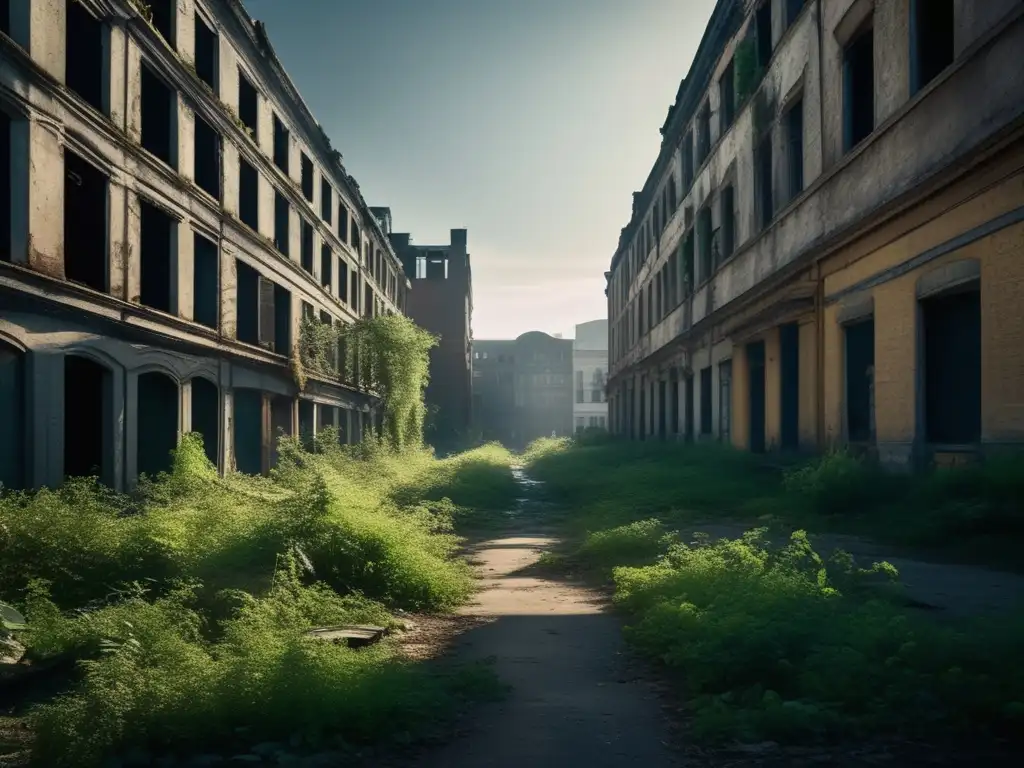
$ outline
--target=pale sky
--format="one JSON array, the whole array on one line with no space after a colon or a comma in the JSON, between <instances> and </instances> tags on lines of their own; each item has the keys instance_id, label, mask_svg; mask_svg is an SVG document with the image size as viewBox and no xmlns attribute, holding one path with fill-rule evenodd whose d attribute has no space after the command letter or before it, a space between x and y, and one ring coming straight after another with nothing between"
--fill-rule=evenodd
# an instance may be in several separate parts
<instances>
[{"instance_id":1,"label":"pale sky","mask_svg":"<svg viewBox=\"0 0 1024 768\"><path fill-rule=\"evenodd\" d=\"M396 232L411 232L414 244L448 243L450 228L467 228L474 280L473 332L476 339L513 338L531 329L572 336L574 324L605 317L604 279L622 227L629 221L632 192L642 186L660 147L659 131L682 77L687 72L715 2L707 0L245 0L251 17L265 22L276 52L358 183L368 204L390 206Z\"/></svg>"}]
</instances>

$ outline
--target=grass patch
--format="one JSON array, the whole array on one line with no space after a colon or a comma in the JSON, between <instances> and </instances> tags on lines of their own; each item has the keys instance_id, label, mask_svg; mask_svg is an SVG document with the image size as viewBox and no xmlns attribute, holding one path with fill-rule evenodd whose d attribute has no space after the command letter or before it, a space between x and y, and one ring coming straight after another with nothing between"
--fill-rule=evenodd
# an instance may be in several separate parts
<instances>
[{"instance_id":1,"label":"grass patch","mask_svg":"<svg viewBox=\"0 0 1024 768\"><path fill-rule=\"evenodd\" d=\"M844 552L821 558L797 524L882 531L891 539L924 545L946 536L1015 535L1023 480L1019 460L1011 459L919 477L891 476L842 453L801 464L768 466L762 459L717 446L570 442L543 440L527 451L530 476L545 482L545 491L565 507L575 549L561 562L613 576L615 603L632 618L626 635L633 646L661 664L686 692L696 737L709 741L826 742L892 736L931 740L1019 739L1024 719L1024 671L1017 662L1024 626L1020 616L940 623L905 608L895 569L883 562L863 570ZM715 542L703 534L687 545L672 533L680 527L750 519L767 520L791 533L787 546L769 546L766 526Z\"/></svg>"},{"instance_id":2,"label":"grass patch","mask_svg":"<svg viewBox=\"0 0 1024 768\"><path fill-rule=\"evenodd\" d=\"M379 443L343 449L326 433L308 453L294 439L281 441L279 465L268 479L234 475L221 480L207 460L198 437L186 436L175 455L172 472L144 482L131 496L117 494L89 480L72 480L59 489L0 495L0 599L24 607L29 629L17 634L33 658L80 658L81 680L71 694L59 697L32 712L36 764L89 766L130 750L165 753L179 749L236 754L252 743L282 740L296 750L344 749L381 740L407 740L453 713L468 697L495 696L498 686L489 668L467 667L443 671L403 661L393 641L359 651L306 639L310 627L350 622L395 626L391 610L445 611L463 602L475 587L469 566L454 555L461 540L452 532L460 510L497 503L511 480L509 464L492 448L440 461L421 449L395 453Z\"/></svg>"}]
</instances>

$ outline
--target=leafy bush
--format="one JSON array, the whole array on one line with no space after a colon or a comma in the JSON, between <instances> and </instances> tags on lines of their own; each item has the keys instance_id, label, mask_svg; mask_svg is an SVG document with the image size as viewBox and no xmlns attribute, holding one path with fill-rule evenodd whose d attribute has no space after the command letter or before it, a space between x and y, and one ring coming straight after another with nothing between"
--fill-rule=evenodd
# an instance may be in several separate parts
<instances>
[{"instance_id":1,"label":"leafy bush","mask_svg":"<svg viewBox=\"0 0 1024 768\"><path fill-rule=\"evenodd\" d=\"M667 547L676 540L675 536L668 533L661 521L654 519L646 519L611 529L587 534L576 553L577 557L594 566L612 566L638 562L648 562L664 552Z\"/></svg>"},{"instance_id":2,"label":"leafy bush","mask_svg":"<svg viewBox=\"0 0 1024 768\"><path fill-rule=\"evenodd\" d=\"M802 531L794 534L788 547L772 551L765 543L762 530L754 530L742 538L692 546L677 543L653 566L615 569L616 601L637 619L627 631L629 640L677 674L693 698L697 735L710 739L806 741L883 732L925 737L941 733L1010 732L1021 725L1020 703L1024 698L1024 671L1010 661L1024 635L1020 627L1002 627L979 636L976 628L943 627L907 616L897 605L865 587L865 581L895 579L895 570L884 563L862 572L841 554L825 562L814 552Z\"/></svg>"}]
</instances>

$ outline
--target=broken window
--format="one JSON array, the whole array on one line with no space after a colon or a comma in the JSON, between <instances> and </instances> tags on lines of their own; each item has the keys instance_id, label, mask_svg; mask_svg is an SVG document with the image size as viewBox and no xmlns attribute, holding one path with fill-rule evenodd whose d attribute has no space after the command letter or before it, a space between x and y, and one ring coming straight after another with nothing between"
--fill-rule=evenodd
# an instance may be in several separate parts
<instances>
[{"instance_id":1,"label":"broken window","mask_svg":"<svg viewBox=\"0 0 1024 768\"><path fill-rule=\"evenodd\" d=\"M772 184L772 150L771 135L769 132L755 149L755 174L757 195L756 199L759 223L761 229L767 228L774 216L774 202Z\"/></svg>"},{"instance_id":2,"label":"broken window","mask_svg":"<svg viewBox=\"0 0 1024 768\"><path fill-rule=\"evenodd\" d=\"M256 88L240 68L239 71L239 86L238 117L247 130L250 136L254 139L258 136L258 93Z\"/></svg>"},{"instance_id":3,"label":"broken window","mask_svg":"<svg viewBox=\"0 0 1024 768\"><path fill-rule=\"evenodd\" d=\"M275 113L273 116L273 161L276 166L286 174L289 174L289 132L283 123Z\"/></svg>"},{"instance_id":4,"label":"broken window","mask_svg":"<svg viewBox=\"0 0 1024 768\"><path fill-rule=\"evenodd\" d=\"M25 457L26 453L25 416L26 405L25 384L25 355L22 350L7 344L0 338L0 487L7 489L22 489L25 483Z\"/></svg>"},{"instance_id":5,"label":"broken window","mask_svg":"<svg viewBox=\"0 0 1024 768\"><path fill-rule=\"evenodd\" d=\"M333 198L332 189L328 179L324 177L321 180L321 218L330 225L332 223L333 207Z\"/></svg>"},{"instance_id":6,"label":"broken window","mask_svg":"<svg viewBox=\"0 0 1024 768\"><path fill-rule=\"evenodd\" d=\"M332 284L332 277L333 255L331 248L327 243L323 243L321 247L321 274L320 276L321 284L330 292Z\"/></svg>"},{"instance_id":7,"label":"broken window","mask_svg":"<svg viewBox=\"0 0 1024 768\"><path fill-rule=\"evenodd\" d=\"M104 292L108 291L108 244L107 229L108 179L104 174L69 149L65 149L64 220L65 275L68 280L85 285L97 291Z\"/></svg>"},{"instance_id":8,"label":"broken window","mask_svg":"<svg viewBox=\"0 0 1024 768\"><path fill-rule=\"evenodd\" d=\"M64 359L64 437L63 456L65 477L99 477L101 481L110 484L113 479L113 446L112 431L113 419L112 376L109 369L89 358L68 354Z\"/></svg>"},{"instance_id":9,"label":"broken window","mask_svg":"<svg viewBox=\"0 0 1024 768\"><path fill-rule=\"evenodd\" d=\"M306 301L302 301L301 307L303 319L312 319L315 315L315 311L313 305Z\"/></svg>"},{"instance_id":10,"label":"broken window","mask_svg":"<svg viewBox=\"0 0 1024 768\"><path fill-rule=\"evenodd\" d=\"M786 128L789 198L792 199L803 190L803 169L804 157L803 148L804 128L803 101L801 97L788 111L785 118Z\"/></svg>"},{"instance_id":11,"label":"broken window","mask_svg":"<svg viewBox=\"0 0 1024 768\"><path fill-rule=\"evenodd\" d=\"M150 0L147 4L150 12L151 25L173 49L176 45L175 23L176 15L175 0Z\"/></svg>"},{"instance_id":12,"label":"broken window","mask_svg":"<svg viewBox=\"0 0 1024 768\"><path fill-rule=\"evenodd\" d=\"M874 318L844 326L845 354L846 430L848 440L852 442L868 442L874 439Z\"/></svg>"},{"instance_id":13,"label":"broken window","mask_svg":"<svg viewBox=\"0 0 1024 768\"><path fill-rule=\"evenodd\" d=\"M312 160L304 153L301 153L301 187L303 194L308 201L313 202L314 198L314 168Z\"/></svg>"},{"instance_id":14,"label":"broken window","mask_svg":"<svg viewBox=\"0 0 1024 768\"><path fill-rule=\"evenodd\" d=\"M698 153L697 162L697 166L700 167L709 155L711 144L710 111L710 105L708 101L705 101L699 112L697 120Z\"/></svg>"},{"instance_id":15,"label":"broken window","mask_svg":"<svg viewBox=\"0 0 1024 768\"><path fill-rule=\"evenodd\" d=\"M278 251L287 256L289 253L289 228L290 206L286 197L279 191L275 189L275 215L274 244Z\"/></svg>"},{"instance_id":16,"label":"broken window","mask_svg":"<svg viewBox=\"0 0 1024 768\"><path fill-rule=\"evenodd\" d=\"M176 94L144 63L141 74L141 141L143 148L170 166L176 168L176 125L177 101Z\"/></svg>"},{"instance_id":17,"label":"broken window","mask_svg":"<svg viewBox=\"0 0 1024 768\"><path fill-rule=\"evenodd\" d=\"M694 167L693 166L693 139L692 132L688 131L685 136L682 144L683 188L683 196L685 197L693 182Z\"/></svg>"},{"instance_id":18,"label":"broken window","mask_svg":"<svg viewBox=\"0 0 1024 768\"><path fill-rule=\"evenodd\" d=\"M348 276L349 272L347 263L344 259L338 258L338 298L343 302L348 303Z\"/></svg>"},{"instance_id":19,"label":"broken window","mask_svg":"<svg viewBox=\"0 0 1024 768\"><path fill-rule=\"evenodd\" d=\"M219 304L218 300L219 264L219 253L217 244L198 233L193 233L194 262L193 279L193 318L195 322L213 329L218 327Z\"/></svg>"},{"instance_id":20,"label":"broken window","mask_svg":"<svg viewBox=\"0 0 1024 768\"><path fill-rule=\"evenodd\" d=\"M259 346L271 351L275 351L275 339L277 316L275 309L276 287L272 281L261 275L258 279L258 322Z\"/></svg>"},{"instance_id":21,"label":"broken window","mask_svg":"<svg viewBox=\"0 0 1024 768\"><path fill-rule=\"evenodd\" d=\"M967 445L979 442L981 438L982 374L981 292L977 280L949 291L921 301L924 349L924 402L926 441L932 444Z\"/></svg>"},{"instance_id":22,"label":"broken window","mask_svg":"<svg viewBox=\"0 0 1024 768\"><path fill-rule=\"evenodd\" d=\"M311 275L314 275L314 260L313 231L312 225L302 219L301 226L301 267Z\"/></svg>"},{"instance_id":23,"label":"broken window","mask_svg":"<svg viewBox=\"0 0 1024 768\"><path fill-rule=\"evenodd\" d=\"M348 220L349 216L347 208L343 205L339 205L338 212L338 238L344 243L348 241Z\"/></svg>"},{"instance_id":24,"label":"broken window","mask_svg":"<svg viewBox=\"0 0 1024 768\"><path fill-rule=\"evenodd\" d=\"M239 342L255 345L259 345L259 275L258 271L241 260L236 260L236 337Z\"/></svg>"},{"instance_id":25,"label":"broken window","mask_svg":"<svg viewBox=\"0 0 1024 768\"><path fill-rule=\"evenodd\" d=\"M215 467L218 465L219 451L219 426L220 400L218 386L206 378L196 377L191 380L191 419L190 432L201 435L206 456Z\"/></svg>"},{"instance_id":26,"label":"broken window","mask_svg":"<svg viewBox=\"0 0 1024 768\"><path fill-rule=\"evenodd\" d=\"M220 182L221 135L198 114L195 114L194 147L194 165L193 174L197 186L219 200L221 195Z\"/></svg>"},{"instance_id":27,"label":"broken window","mask_svg":"<svg viewBox=\"0 0 1024 768\"><path fill-rule=\"evenodd\" d=\"M847 46L844 52L843 74L844 78L844 142L846 151L852 148L874 131L874 73L873 50L873 30L870 26L858 34Z\"/></svg>"},{"instance_id":28,"label":"broken window","mask_svg":"<svg viewBox=\"0 0 1024 768\"><path fill-rule=\"evenodd\" d=\"M735 73L733 61L730 60L719 81L720 110L720 124L719 133L723 135L733 122L735 115Z\"/></svg>"},{"instance_id":29,"label":"broken window","mask_svg":"<svg viewBox=\"0 0 1024 768\"><path fill-rule=\"evenodd\" d=\"M290 355L292 342L291 336L292 332L291 319L291 294L286 288L275 284L274 289L274 302L273 306L274 316L273 348L276 353L283 355Z\"/></svg>"},{"instance_id":30,"label":"broken window","mask_svg":"<svg viewBox=\"0 0 1024 768\"><path fill-rule=\"evenodd\" d=\"M13 180L11 148L12 134L12 121L9 115L0 108L0 261L11 261L12 229L11 217L12 207L12 188Z\"/></svg>"},{"instance_id":31,"label":"broken window","mask_svg":"<svg viewBox=\"0 0 1024 768\"><path fill-rule=\"evenodd\" d=\"M137 417L136 421L137 469L139 473L152 476L171 469L172 453L177 447L179 423L179 389L177 383L163 372L149 372L139 375L137 386Z\"/></svg>"},{"instance_id":32,"label":"broken window","mask_svg":"<svg viewBox=\"0 0 1024 768\"><path fill-rule=\"evenodd\" d=\"M259 176L254 166L248 163L244 158L239 158L239 217L241 221L255 231L259 232Z\"/></svg>"},{"instance_id":33,"label":"broken window","mask_svg":"<svg viewBox=\"0 0 1024 768\"><path fill-rule=\"evenodd\" d=\"M104 96L105 63L103 38L104 32L102 23L87 10L85 6L76 0L66 0L67 16L65 35L66 55L66 85L97 110L105 113Z\"/></svg>"},{"instance_id":34,"label":"broken window","mask_svg":"<svg viewBox=\"0 0 1024 768\"><path fill-rule=\"evenodd\" d=\"M195 43L195 67L196 73L200 80L208 85L215 94L218 92L218 75L219 59L218 52L219 44L218 35L197 11L194 16Z\"/></svg>"},{"instance_id":35,"label":"broken window","mask_svg":"<svg viewBox=\"0 0 1024 768\"><path fill-rule=\"evenodd\" d=\"M176 282L176 220L166 212L143 199L140 203L140 255L141 259L140 300L143 305L171 314L176 312L173 288Z\"/></svg>"},{"instance_id":36,"label":"broken window","mask_svg":"<svg viewBox=\"0 0 1024 768\"><path fill-rule=\"evenodd\" d=\"M928 84L953 62L955 53L954 42L954 0L912 0L911 21L911 51L912 57L911 70L912 90L916 92Z\"/></svg>"},{"instance_id":37,"label":"broken window","mask_svg":"<svg viewBox=\"0 0 1024 768\"><path fill-rule=\"evenodd\" d=\"M721 257L723 261L732 255L735 246L735 206L734 189L732 185L728 185L720 192L721 232Z\"/></svg>"},{"instance_id":38,"label":"broken window","mask_svg":"<svg viewBox=\"0 0 1024 768\"><path fill-rule=\"evenodd\" d=\"M712 218L710 206L704 206L698 214L697 219L697 232L700 267L698 279L702 283L707 281L711 276L713 269L712 242Z\"/></svg>"},{"instance_id":39,"label":"broken window","mask_svg":"<svg viewBox=\"0 0 1024 768\"><path fill-rule=\"evenodd\" d=\"M770 61L772 53L772 0L767 0L756 10L756 43L758 64L763 69L767 67Z\"/></svg>"},{"instance_id":40,"label":"broken window","mask_svg":"<svg viewBox=\"0 0 1024 768\"><path fill-rule=\"evenodd\" d=\"M713 434L713 414L712 391L712 369L710 366L700 370L700 433L703 435L709 435Z\"/></svg>"}]
</instances>

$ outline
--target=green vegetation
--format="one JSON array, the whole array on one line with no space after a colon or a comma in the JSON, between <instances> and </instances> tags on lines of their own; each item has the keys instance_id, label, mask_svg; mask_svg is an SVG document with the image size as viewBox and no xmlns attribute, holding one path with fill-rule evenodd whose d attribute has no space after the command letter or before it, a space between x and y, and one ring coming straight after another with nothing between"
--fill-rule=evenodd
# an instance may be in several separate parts
<instances>
[{"instance_id":1,"label":"green vegetation","mask_svg":"<svg viewBox=\"0 0 1024 768\"><path fill-rule=\"evenodd\" d=\"M1024 720L1024 672L1017 659L1024 631L1021 619L941 621L905 607L895 569L885 562L861 569L846 552L820 557L796 523L834 526L837 518L854 517L854 528L869 528L923 544L941 534L1018 531L1022 478L1019 460L1007 459L919 478L889 476L845 454L836 454L783 470L766 467L763 459L711 445L688 446L614 443L575 445L571 441L543 440L527 451L528 469L567 510L575 546L561 562L612 577L617 605L631 617L626 636L635 648L659 662L686 692L696 736L708 740L815 742L895 736L924 739L997 737L1018 739ZM784 546L770 545L765 527L717 540L700 533L684 544L676 530L753 519L766 520L790 534Z\"/></svg>"},{"instance_id":2,"label":"green vegetation","mask_svg":"<svg viewBox=\"0 0 1024 768\"><path fill-rule=\"evenodd\" d=\"M486 667L430 668L405 661L392 639L361 651L310 639L303 634L314 626L364 622L397 628L393 610L445 611L464 601L474 588L470 568L454 554L460 541L451 531L464 505L512 503L508 454L491 447L442 461L420 449L395 450L384 440L344 448L327 432L308 453L294 439L281 440L279 465L269 479L235 474L220 480L205 456L199 436L187 435L176 452L171 473L143 482L132 496L119 495L88 480L72 480L60 489L0 495L0 598L23 610L29 629L16 633L33 660L78 658L80 679L71 692L34 710L34 762L49 766L89 766L132 751L239 754L256 742L282 742L293 751L350 750L374 741L411 738L452 714L466 698L495 695L500 688Z\"/></svg>"}]
</instances>

